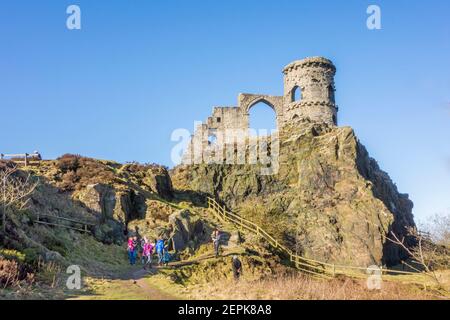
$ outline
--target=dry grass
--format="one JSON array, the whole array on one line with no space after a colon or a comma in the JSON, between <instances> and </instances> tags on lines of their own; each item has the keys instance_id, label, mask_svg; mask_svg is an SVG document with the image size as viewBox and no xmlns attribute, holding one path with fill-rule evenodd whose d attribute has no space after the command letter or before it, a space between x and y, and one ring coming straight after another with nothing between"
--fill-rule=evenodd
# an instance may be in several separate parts
<instances>
[{"instance_id":1,"label":"dry grass","mask_svg":"<svg viewBox=\"0 0 450 320\"><path fill-rule=\"evenodd\" d=\"M27 268L26 268L20 263L18 261L5 259L0 255L0 289L5 289L9 287L14 288L26 287L34 282L34 274L30 272L27 272Z\"/></svg>"},{"instance_id":2,"label":"dry grass","mask_svg":"<svg viewBox=\"0 0 450 320\"><path fill-rule=\"evenodd\" d=\"M16 286L16 285L19 281L20 272L18 263L14 261L7 260L0 258L0 287L6 288L7 287L12 286Z\"/></svg>"},{"instance_id":3,"label":"dry grass","mask_svg":"<svg viewBox=\"0 0 450 320\"><path fill-rule=\"evenodd\" d=\"M342 279L328 280L319 280L301 275L294 276L290 276L253 281L243 280L236 282L232 280L221 281L220 285L210 285L196 286L190 290L190 294L193 299L227 299L246 300L251 299L284 300L387 300L436 299L440 297L430 292L424 291L416 287L390 282L383 281L381 290L368 290L365 280Z\"/></svg>"}]
</instances>

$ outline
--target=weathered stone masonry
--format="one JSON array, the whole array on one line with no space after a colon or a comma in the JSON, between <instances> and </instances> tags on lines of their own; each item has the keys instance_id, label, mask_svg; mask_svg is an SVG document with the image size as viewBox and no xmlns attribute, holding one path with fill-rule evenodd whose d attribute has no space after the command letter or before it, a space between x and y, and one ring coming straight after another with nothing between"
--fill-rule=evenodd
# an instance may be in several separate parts
<instances>
[{"instance_id":1,"label":"weathered stone masonry","mask_svg":"<svg viewBox=\"0 0 450 320\"><path fill-rule=\"evenodd\" d=\"M336 69L331 61L322 57L312 57L290 63L283 69L284 79L284 96L274 96L262 94L252 94L242 93L238 95L238 106L222 107L214 107L212 114L204 123L197 127L192 139L191 146L187 151L186 156L190 157L193 151L194 145L204 147L209 146L211 137L218 136L226 130L229 132L235 130L240 134L249 132L249 111L255 104L263 102L269 106L275 111L277 128L282 129L284 125L306 119L313 122L322 122L331 125L337 125L337 113L338 109L335 103L335 90L334 77Z\"/></svg>"},{"instance_id":2,"label":"weathered stone masonry","mask_svg":"<svg viewBox=\"0 0 450 320\"><path fill-rule=\"evenodd\" d=\"M326 58L316 57L293 62L283 69L284 76L284 123L288 122L297 118L308 118L314 122L323 122L332 125L337 125L337 108L335 102L335 92L334 77L336 69L332 62ZM298 87L301 91L301 98L295 102L293 94Z\"/></svg>"}]
</instances>

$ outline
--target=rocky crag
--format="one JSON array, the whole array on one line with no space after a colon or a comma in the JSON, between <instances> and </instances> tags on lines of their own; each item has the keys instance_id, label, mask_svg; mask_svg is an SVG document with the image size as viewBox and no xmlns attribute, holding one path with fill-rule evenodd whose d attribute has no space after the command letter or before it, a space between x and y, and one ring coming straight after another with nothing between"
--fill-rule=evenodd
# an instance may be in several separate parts
<instances>
[{"instance_id":1,"label":"rocky crag","mask_svg":"<svg viewBox=\"0 0 450 320\"><path fill-rule=\"evenodd\" d=\"M163 236L169 240L170 248L180 252L190 246L195 247L208 241L211 228L208 224L178 205L167 168L155 164L147 165L132 163L122 165L111 161L104 161L73 155L65 155L57 160L49 161L41 161L39 165L16 171L15 179L21 179L31 173L31 181L38 181L38 186L31 195L26 210L12 212L8 214L5 234L0 232L0 246L22 252L26 251L31 260L42 258L46 261L55 261L64 262L65 257L69 256L79 236L70 230L50 227L34 223L38 215L47 223L55 223L54 216L88 222L94 225L89 229L97 242L105 244L123 245L128 234L145 235L151 239Z\"/></svg>"},{"instance_id":2,"label":"rocky crag","mask_svg":"<svg viewBox=\"0 0 450 320\"><path fill-rule=\"evenodd\" d=\"M286 273L291 269L281 265L281 260L251 235L242 236L233 226L219 221L205 209L205 196L192 191L181 191L174 189L167 168L158 165L124 164L72 155L64 155L58 159L42 161L37 165L19 169L14 175L14 179L24 179L30 174L30 182L38 182L37 187L30 196L28 205L23 209L11 208L6 219L6 230L0 229L0 258L1 266L0 282L5 281L4 265L17 263L20 270L19 281L28 288L33 287L38 298L46 297L57 298L66 297L64 284L67 276L62 267L77 264L82 268L83 276L95 281L108 277L116 278L129 269L126 253L126 235L146 236L151 240L162 237L167 239L174 267L160 272L160 278L181 284L205 284L211 281L220 281L232 277L230 259L233 254L238 254L246 270L246 279L257 279L277 272ZM223 233L222 246L224 255L215 259L211 242L211 234L214 227L220 227ZM55 217L79 220L92 223L87 234L60 225L73 226L70 222ZM13 298L30 297L26 289L18 292L10 288L0 290L0 298ZM14 163L2 161L0 165L0 171ZM38 214L41 221L51 224L36 223Z\"/></svg>"},{"instance_id":3,"label":"rocky crag","mask_svg":"<svg viewBox=\"0 0 450 320\"><path fill-rule=\"evenodd\" d=\"M395 185L386 173L381 170L375 160L371 158L350 127L337 127L323 123L315 123L305 120L300 120L284 126L280 134L279 172L274 175L260 175L260 165L232 165L210 164L182 165L171 170L172 180L176 189L193 191L216 197L234 211L258 223L298 253L307 257L329 262L360 266L376 264L394 265L406 258L406 254L387 239L391 231L401 237L406 235L406 228L414 226L412 211L413 203L409 200L408 195L399 193Z\"/></svg>"}]
</instances>

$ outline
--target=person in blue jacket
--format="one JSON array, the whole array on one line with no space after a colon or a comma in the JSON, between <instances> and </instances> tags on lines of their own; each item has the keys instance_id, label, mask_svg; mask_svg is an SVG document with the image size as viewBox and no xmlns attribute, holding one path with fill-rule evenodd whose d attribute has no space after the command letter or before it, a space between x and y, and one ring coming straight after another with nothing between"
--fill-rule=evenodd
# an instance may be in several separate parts
<instances>
[{"instance_id":1,"label":"person in blue jacket","mask_svg":"<svg viewBox=\"0 0 450 320\"><path fill-rule=\"evenodd\" d=\"M165 246L164 239L161 238L157 241L156 246L156 251L158 255L158 261L159 265L161 265L163 264L164 256L164 248Z\"/></svg>"}]
</instances>

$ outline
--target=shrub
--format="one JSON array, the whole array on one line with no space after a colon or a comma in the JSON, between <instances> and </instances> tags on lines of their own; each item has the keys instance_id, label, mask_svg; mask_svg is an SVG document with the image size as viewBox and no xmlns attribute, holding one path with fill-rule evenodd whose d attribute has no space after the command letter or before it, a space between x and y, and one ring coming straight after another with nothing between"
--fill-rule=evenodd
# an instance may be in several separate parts
<instances>
[{"instance_id":1,"label":"shrub","mask_svg":"<svg viewBox=\"0 0 450 320\"><path fill-rule=\"evenodd\" d=\"M53 288L57 287L61 281L62 276L61 271L61 266L55 262L52 261L48 262L44 262L44 261L40 259L38 263L36 278L39 282L42 282L49 285Z\"/></svg>"},{"instance_id":2,"label":"shrub","mask_svg":"<svg viewBox=\"0 0 450 320\"><path fill-rule=\"evenodd\" d=\"M38 250L34 248L26 248L23 252L23 253L25 256L25 263L29 264L30 265L36 265L40 258L40 255Z\"/></svg>"},{"instance_id":3,"label":"shrub","mask_svg":"<svg viewBox=\"0 0 450 320\"><path fill-rule=\"evenodd\" d=\"M60 170L64 173L71 171L75 171L79 168L80 164L80 159L83 158L79 155L68 154L64 154L64 155L58 158L57 161L58 161L57 165L59 169Z\"/></svg>"},{"instance_id":4,"label":"shrub","mask_svg":"<svg viewBox=\"0 0 450 320\"><path fill-rule=\"evenodd\" d=\"M437 245L444 246L448 248L450 247L450 211L445 213L436 214L425 221L427 222L419 222L420 228L424 232L428 233L432 241Z\"/></svg>"},{"instance_id":5,"label":"shrub","mask_svg":"<svg viewBox=\"0 0 450 320\"><path fill-rule=\"evenodd\" d=\"M113 183L115 178L114 172L111 168L104 164L95 160L87 158L83 158L80 163L80 167L77 171L77 174L80 180L79 183L80 187L85 186L91 184L99 183L103 183L107 184L109 183Z\"/></svg>"},{"instance_id":6,"label":"shrub","mask_svg":"<svg viewBox=\"0 0 450 320\"><path fill-rule=\"evenodd\" d=\"M16 262L17 261L4 259L0 257L0 286L4 287L4 288L16 285L18 284L20 276L20 271L18 263Z\"/></svg>"},{"instance_id":7,"label":"shrub","mask_svg":"<svg viewBox=\"0 0 450 320\"><path fill-rule=\"evenodd\" d=\"M66 256L70 249L69 247L69 243L57 237L55 234L50 233L46 235L42 241L42 244L50 250L55 251L59 253L63 256Z\"/></svg>"},{"instance_id":8,"label":"shrub","mask_svg":"<svg viewBox=\"0 0 450 320\"><path fill-rule=\"evenodd\" d=\"M115 169L99 161L90 158L82 157L78 155L72 155L68 154L58 158L58 167L63 174L60 181L57 186L65 191L70 191L79 190L90 184L101 183L113 183L115 179L115 175L114 171Z\"/></svg>"},{"instance_id":9,"label":"shrub","mask_svg":"<svg viewBox=\"0 0 450 320\"><path fill-rule=\"evenodd\" d=\"M79 178L75 171L69 171L62 176L62 181L57 185L64 191L69 191L74 190L76 185L79 180Z\"/></svg>"},{"instance_id":10,"label":"shrub","mask_svg":"<svg viewBox=\"0 0 450 320\"><path fill-rule=\"evenodd\" d=\"M34 280L34 275L30 271L32 270L25 263L25 254L19 252L14 250L0 249L0 286L4 288L9 287L13 287L18 286L20 282L25 281L25 283L31 284Z\"/></svg>"},{"instance_id":11,"label":"shrub","mask_svg":"<svg viewBox=\"0 0 450 320\"><path fill-rule=\"evenodd\" d=\"M12 168L16 166L15 163L9 160L0 160L0 170L4 170L8 168Z\"/></svg>"},{"instance_id":12,"label":"shrub","mask_svg":"<svg viewBox=\"0 0 450 320\"><path fill-rule=\"evenodd\" d=\"M0 257L4 257L4 258L9 260L13 260L19 263L21 263L25 262L25 258L26 258L25 254L15 250L4 249L0 249Z\"/></svg>"}]
</instances>

